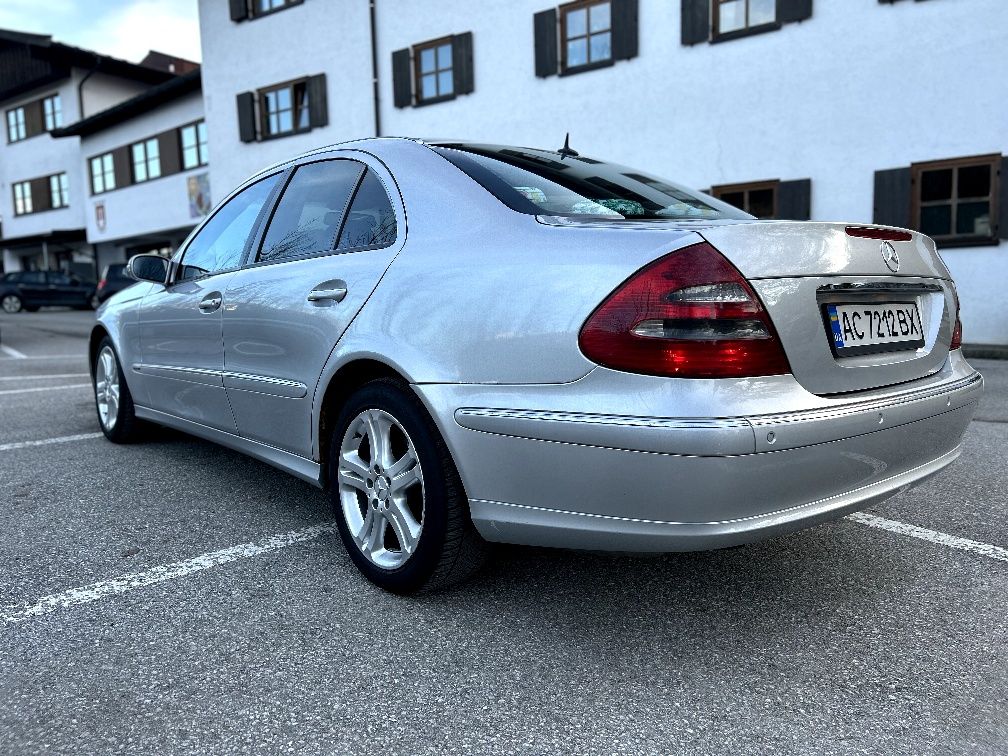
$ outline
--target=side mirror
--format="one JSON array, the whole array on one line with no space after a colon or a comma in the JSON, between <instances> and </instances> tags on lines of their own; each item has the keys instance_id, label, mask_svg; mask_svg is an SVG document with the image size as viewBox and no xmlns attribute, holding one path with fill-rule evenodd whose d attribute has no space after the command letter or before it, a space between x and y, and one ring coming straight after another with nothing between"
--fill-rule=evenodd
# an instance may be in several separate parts
<instances>
[{"instance_id":1,"label":"side mirror","mask_svg":"<svg viewBox=\"0 0 1008 756\"><path fill-rule=\"evenodd\" d=\"M139 281L147 281L162 284L166 282L168 270L168 260L158 255L144 254L138 254L129 259L127 266L127 272L133 278Z\"/></svg>"}]
</instances>

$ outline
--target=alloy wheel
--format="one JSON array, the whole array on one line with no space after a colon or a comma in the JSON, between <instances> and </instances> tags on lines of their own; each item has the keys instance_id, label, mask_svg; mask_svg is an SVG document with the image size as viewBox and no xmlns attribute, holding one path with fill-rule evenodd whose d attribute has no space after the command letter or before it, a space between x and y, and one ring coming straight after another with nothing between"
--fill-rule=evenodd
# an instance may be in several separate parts
<instances>
[{"instance_id":1,"label":"alloy wheel","mask_svg":"<svg viewBox=\"0 0 1008 756\"><path fill-rule=\"evenodd\" d=\"M354 542L368 560L382 569L391 570L402 566L416 550L423 526L425 501L422 470L414 444L403 426L390 413L377 409L365 409L349 423L342 440L338 465L338 488L343 515Z\"/></svg>"},{"instance_id":2,"label":"alloy wheel","mask_svg":"<svg viewBox=\"0 0 1008 756\"><path fill-rule=\"evenodd\" d=\"M95 389L97 406L100 420L104 428L109 431L113 429L118 418L120 389L117 361L113 351L110 346L105 346L99 354L95 371Z\"/></svg>"},{"instance_id":3,"label":"alloy wheel","mask_svg":"<svg viewBox=\"0 0 1008 756\"><path fill-rule=\"evenodd\" d=\"M16 313L22 310L22 303L19 297L11 294L3 296L0 306L6 313Z\"/></svg>"}]
</instances>

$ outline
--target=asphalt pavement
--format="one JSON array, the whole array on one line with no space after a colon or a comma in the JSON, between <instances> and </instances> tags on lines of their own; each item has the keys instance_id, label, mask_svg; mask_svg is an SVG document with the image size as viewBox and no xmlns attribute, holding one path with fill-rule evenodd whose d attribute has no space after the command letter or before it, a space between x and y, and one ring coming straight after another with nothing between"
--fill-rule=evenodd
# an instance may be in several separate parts
<instances>
[{"instance_id":1,"label":"asphalt pavement","mask_svg":"<svg viewBox=\"0 0 1008 756\"><path fill-rule=\"evenodd\" d=\"M988 387L959 462L927 482L868 511L874 518L845 519L773 541L727 550L643 558L515 547L497 548L490 564L470 582L446 592L409 599L385 594L360 578L333 532L328 500L321 492L264 464L179 433L160 429L139 445L115 446L99 435L84 352L93 313L46 311L0 317L0 616L0 753L538 753L1008 754L1008 362L977 361Z\"/></svg>"}]
</instances>

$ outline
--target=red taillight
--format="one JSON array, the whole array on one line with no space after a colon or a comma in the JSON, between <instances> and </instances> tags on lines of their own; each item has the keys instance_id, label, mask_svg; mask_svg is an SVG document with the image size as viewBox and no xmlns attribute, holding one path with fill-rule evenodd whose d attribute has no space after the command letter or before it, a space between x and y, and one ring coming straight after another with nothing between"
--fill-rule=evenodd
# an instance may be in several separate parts
<instances>
[{"instance_id":1,"label":"red taillight","mask_svg":"<svg viewBox=\"0 0 1008 756\"><path fill-rule=\"evenodd\" d=\"M102 278L98 283L97 286L97 290L100 291L106 286L106 279Z\"/></svg>"},{"instance_id":2,"label":"red taillight","mask_svg":"<svg viewBox=\"0 0 1008 756\"><path fill-rule=\"evenodd\" d=\"M598 364L616 369L661 376L700 378L738 377L783 374L791 371L773 325L754 291L736 268L706 241L674 252L638 271L611 294L588 319L581 330L579 341L583 353Z\"/></svg>"},{"instance_id":3,"label":"red taillight","mask_svg":"<svg viewBox=\"0 0 1008 756\"><path fill-rule=\"evenodd\" d=\"M911 241L912 235L906 231L869 227L847 226L845 230L848 236L890 241Z\"/></svg>"},{"instance_id":4,"label":"red taillight","mask_svg":"<svg viewBox=\"0 0 1008 756\"><path fill-rule=\"evenodd\" d=\"M956 292L954 296L956 306L954 326L950 346L950 351L961 348L962 342L962 326L960 317L958 296Z\"/></svg>"}]
</instances>

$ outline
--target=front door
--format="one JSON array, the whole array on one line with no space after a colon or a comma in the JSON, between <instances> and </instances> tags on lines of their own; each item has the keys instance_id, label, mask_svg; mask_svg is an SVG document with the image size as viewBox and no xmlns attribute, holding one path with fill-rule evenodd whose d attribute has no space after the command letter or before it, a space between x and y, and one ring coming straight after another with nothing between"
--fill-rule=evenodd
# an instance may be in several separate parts
<instances>
[{"instance_id":1,"label":"front door","mask_svg":"<svg viewBox=\"0 0 1008 756\"><path fill-rule=\"evenodd\" d=\"M225 290L223 321L225 360L224 381L240 435L310 458L312 444L311 421L314 393L320 374L340 336L373 291L401 245L404 233L397 234L397 216L384 185L392 179L354 160L338 159L304 164L294 172L259 243L253 263L237 273Z\"/></svg>"},{"instance_id":2,"label":"front door","mask_svg":"<svg viewBox=\"0 0 1008 756\"><path fill-rule=\"evenodd\" d=\"M236 428L223 385L224 357L222 339L222 314L223 294L240 264L245 247L280 174L275 174L246 188L217 210L190 241L170 273L171 279L164 288L156 288L143 298L139 319L141 361L139 367L137 402L152 409L220 430L235 432Z\"/></svg>"}]
</instances>

